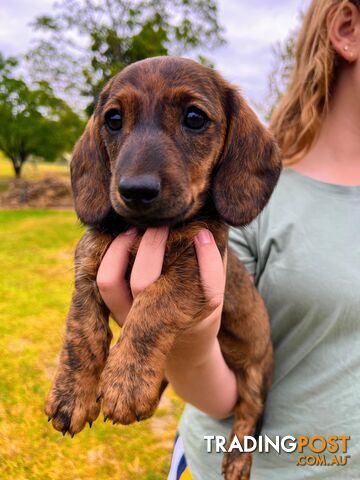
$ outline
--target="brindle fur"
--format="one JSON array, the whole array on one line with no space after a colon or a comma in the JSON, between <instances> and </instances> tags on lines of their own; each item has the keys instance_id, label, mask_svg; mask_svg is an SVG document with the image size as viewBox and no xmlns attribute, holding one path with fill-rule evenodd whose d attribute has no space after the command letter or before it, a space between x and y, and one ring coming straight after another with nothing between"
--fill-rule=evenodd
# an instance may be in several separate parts
<instances>
[{"instance_id":1,"label":"brindle fur","mask_svg":"<svg viewBox=\"0 0 360 480\"><path fill-rule=\"evenodd\" d=\"M270 134L261 124L238 92L216 72L192 61L173 57L160 57L135 63L113 78L100 95L95 112L75 148L71 168L75 207L79 217L89 228L77 246L75 260L75 289L67 321L65 340L53 386L47 399L45 410L57 430L74 435L98 417L101 397L103 414L115 423L127 424L150 417L154 413L165 385L164 377L165 361L177 335L205 318L207 306L200 280L193 242L194 236L203 227L210 229L223 256L227 246L228 225L246 225L258 215L268 201L280 173L278 150ZM263 303L244 267L230 250L228 258L226 289L219 340L224 357L238 380L239 399L235 408L232 434L241 438L254 434L271 381L273 360L268 317ZM112 239L132 224L142 231L149 226L170 225L170 231L161 277L137 296L116 345L109 351L111 335L108 323L109 313L98 292L96 278L98 267ZM160 197L147 212L129 210L120 197L117 186L121 177L155 172L160 176L162 185ZM250 478L251 455L237 453L224 456L223 468L226 480ZM207 113L210 122L203 132L188 132L181 123L185 108L194 104ZM114 107L121 108L124 117L122 130L114 136L104 126L104 112ZM139 244L139 239L131 251L129 273Z\"/></svg>"}]
</instances>

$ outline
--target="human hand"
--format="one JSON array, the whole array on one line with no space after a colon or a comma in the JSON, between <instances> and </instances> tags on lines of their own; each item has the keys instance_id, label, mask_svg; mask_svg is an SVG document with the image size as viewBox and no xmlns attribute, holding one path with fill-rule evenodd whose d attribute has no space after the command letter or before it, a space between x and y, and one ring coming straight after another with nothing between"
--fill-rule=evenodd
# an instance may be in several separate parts
<instances>
[{"instance_id":1,"label":"human hand","mask_svg":"<svg viewBox=\"0 0 360 480\"><path fill-rule=\"evenodd\" d=\"M118 235L110 245L101 262L97 275L97 283L101 297L109 309L113 317L120 326L123 326L132 305L134 298L144 289L159 278L162 269L163 261L168 233L168 227L163 227L159 228L148 228L142 237L132 270L130 281L130 288L125 278L125 274L128 267L129 255L131 247L137 236L136 228L132 228L126 232Z\"/></svg>"},{"instance_id":2,"label":"human hand","mask_svg":"<svg viewBox=\"0 0 360 480\"><path fill-rule=\"evenodd\" d=\"M125 278L125 274L128 266L130 248L134 242L137 234L136 229L133 228L117 236L110 245L100 264L97 276L97 283L101 297L109 309L117 323L122 326L132 305L133 299L144 289L159 278L162 268L168 232L167 226L159 228L148 228L141 239L132 270L130 280L130 288ZM223 262L211 232L203 228L194 239L201 279L207 302L207 315L206 320L194 329L203 329L211 326L217 332L219 327L224 293L226 274L226 254Z\"/></svg>"},{"instance_id":3,"label":"human hand","mask_svg":"<svg viewBox=\"0 0 360 480\"><path fill-rule=\"evenodd\" d=\"M222 259L212 234L204 229L197 234L194 241L201 279L207 303L203 319L177 336L166 363L166 376L177 393L185 400L212 416L225 419L230 413L237 400L237 388L235 376L228 367L222 355L217 337L220 326L225 287L227 255ZM129 251L136 238L136 230L131 230L125 234L121 234L112 242L101 263L97 277L97 282L101 296L117 322L122 326L131 308L133 300L141 291L158 279L161 274L168 232L167 228L146 230L138 249L131 275L130 289L125 279L129 256Z\"/></svg>"}]
</instances>

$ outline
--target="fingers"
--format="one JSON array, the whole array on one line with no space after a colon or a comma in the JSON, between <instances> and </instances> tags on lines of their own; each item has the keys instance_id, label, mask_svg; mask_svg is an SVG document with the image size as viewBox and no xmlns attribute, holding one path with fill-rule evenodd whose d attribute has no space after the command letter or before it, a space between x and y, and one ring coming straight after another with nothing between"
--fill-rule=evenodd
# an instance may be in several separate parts
<instances>
[{"instance_id":1,"label":"fingers","mask_svg":"<svg viewBox=\"0 0 360 480\"><path fill-rule=\"evenodd\" d=\"M203 229L196 235L194 243L200 270L200 275L205 294L210 308L215 309L220 306L222 306L223 301L226 277L227 251L225 253L223 260L214 239L212 234L209 230Z\"/></svg>"},{"instance_id":2,"label":"fingers","mask_svg":"<svg viewBox=\"0 0 360 480\"><path fill-rule=\"evenodd\" d=\"M102 298L105 303L111 312L114 318L120 326L122 326L131 307L132 303L132 298L131 293L125 278L125 274L128 266L129 254L130 249L136 237L136 229L131 229L126 232L118 235L110 245L101 262L97 275L97 284Z\"/></svg>"},{"instance_id":3,"label":"fingers","mask_svg":"<svg viewBox=\"0 0 360 480\"><path fill-rule=\"evenodd\" d=\"M148 228L144 234L137 252L131 275L130 282L131 291L134 297L152 283L156 281L160 276L162 269L166 245L169 232L168 227L162 227L160 228Z\"/></svg>"},{"instance_id":4,"label":"fingers","mask_svg":"<svg viewBox=\"0 0 360 480\"><path fill-rule=\"evenodd\" d=\"M132 305L132 299L160 277L162 269L167 239L169 232L168 226L159 228L148 228L141 239L132 270L129 290L125 277L128 264L130 248L136 237L136 230L132 229L125 233L118 236L110 245L101 263L97 276L97 283L101 296L116 320L122 326ZM213 309L222 306L226 277L227 251L222 259L212 234L209 230L204 229L199 232L194 241L199 265L202 284L208 301L209 308Z\"/></svg>"},{"instance_id":5,"label":"fingers","mask_svg":"<svg viewBox=\"0 0 360 480\"><path fill-rule=\"evenodd\" d=\"M129 288L125 276L128 265L130 248L136 237L136 229L131 229L123 234L120 234L110 245L100 265L97 276L97 284L103 300L111 312L115 320L122 326L131 307L133 298L141 291L159 278L162 270L163 261L168 233L168 227L156 228L152 228L148 229L143 236L138 250L132 270L130 282L131 290Z\"/></svg>"}]
</instances>

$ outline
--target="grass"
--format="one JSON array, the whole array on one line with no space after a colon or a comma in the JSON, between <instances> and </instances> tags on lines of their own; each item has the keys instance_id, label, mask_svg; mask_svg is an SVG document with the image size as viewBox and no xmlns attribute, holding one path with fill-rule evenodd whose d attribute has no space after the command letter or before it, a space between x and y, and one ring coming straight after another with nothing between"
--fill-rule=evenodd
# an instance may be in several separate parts
<instances>
[{"instance_id":1,"label":"grass","mask_svg":"<svg viewBox=\"0 0 360 480\"><path fill-rule=\"evenodd\" d=\"M171 447L182 404L171 391L167 391L162 405L153 419L126 427L104 424L100 417L94 424L92 429L87 428L72 439L68 436L63 437L50 426L43 411L43 405L55 369L62 338L65 318L69 304L73 280L72 260L74 247L82 232L73 212L67 211L24 210L20 211L0 211L0 229L1 233L0 262L2 273L0 280L0 387L0 478L11 480L78 480L84 479L159 480L166 478L170 461ZM119 333L112 323L115 339Z\"/></svg>"},{"instance_id":2,"label":"grass","mask_svg":"<svg viewBox=\"0 0 360 480\"><path fill-rule=\"evenodd\" d=\"M54 176L55 175L62 178L69 178L69 167L65 164L61 164L41 162L35 163L29 161L24 164L22 171L22 178L29 180L37 180L50 175ZM0 181L4 190L6 183L10 180L14 179L14 172L12 164L10 160L8 160L0 151Z\"/></svg>"}]
</instances>

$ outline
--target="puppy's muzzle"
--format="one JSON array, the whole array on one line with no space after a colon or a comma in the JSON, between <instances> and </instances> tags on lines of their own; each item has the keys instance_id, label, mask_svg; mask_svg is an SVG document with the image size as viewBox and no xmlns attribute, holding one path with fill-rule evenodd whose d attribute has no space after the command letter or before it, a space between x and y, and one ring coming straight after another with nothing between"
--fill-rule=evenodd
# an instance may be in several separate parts
<instances>
[{"instance_id":1,"label":"puppy's muzzle","mask_svg":"<svg viewBox=\"0 0 360 480\"><path fill-rule=\"evenodd\" d=\"M157 176L151 175L139 175L141 176L124 177L120 179L119 186L119 192L122 199L128 208L133 209L143 209L151 206L151 205L159 196L161 189L161 181Z\"/></svg>"}]
</instances>

